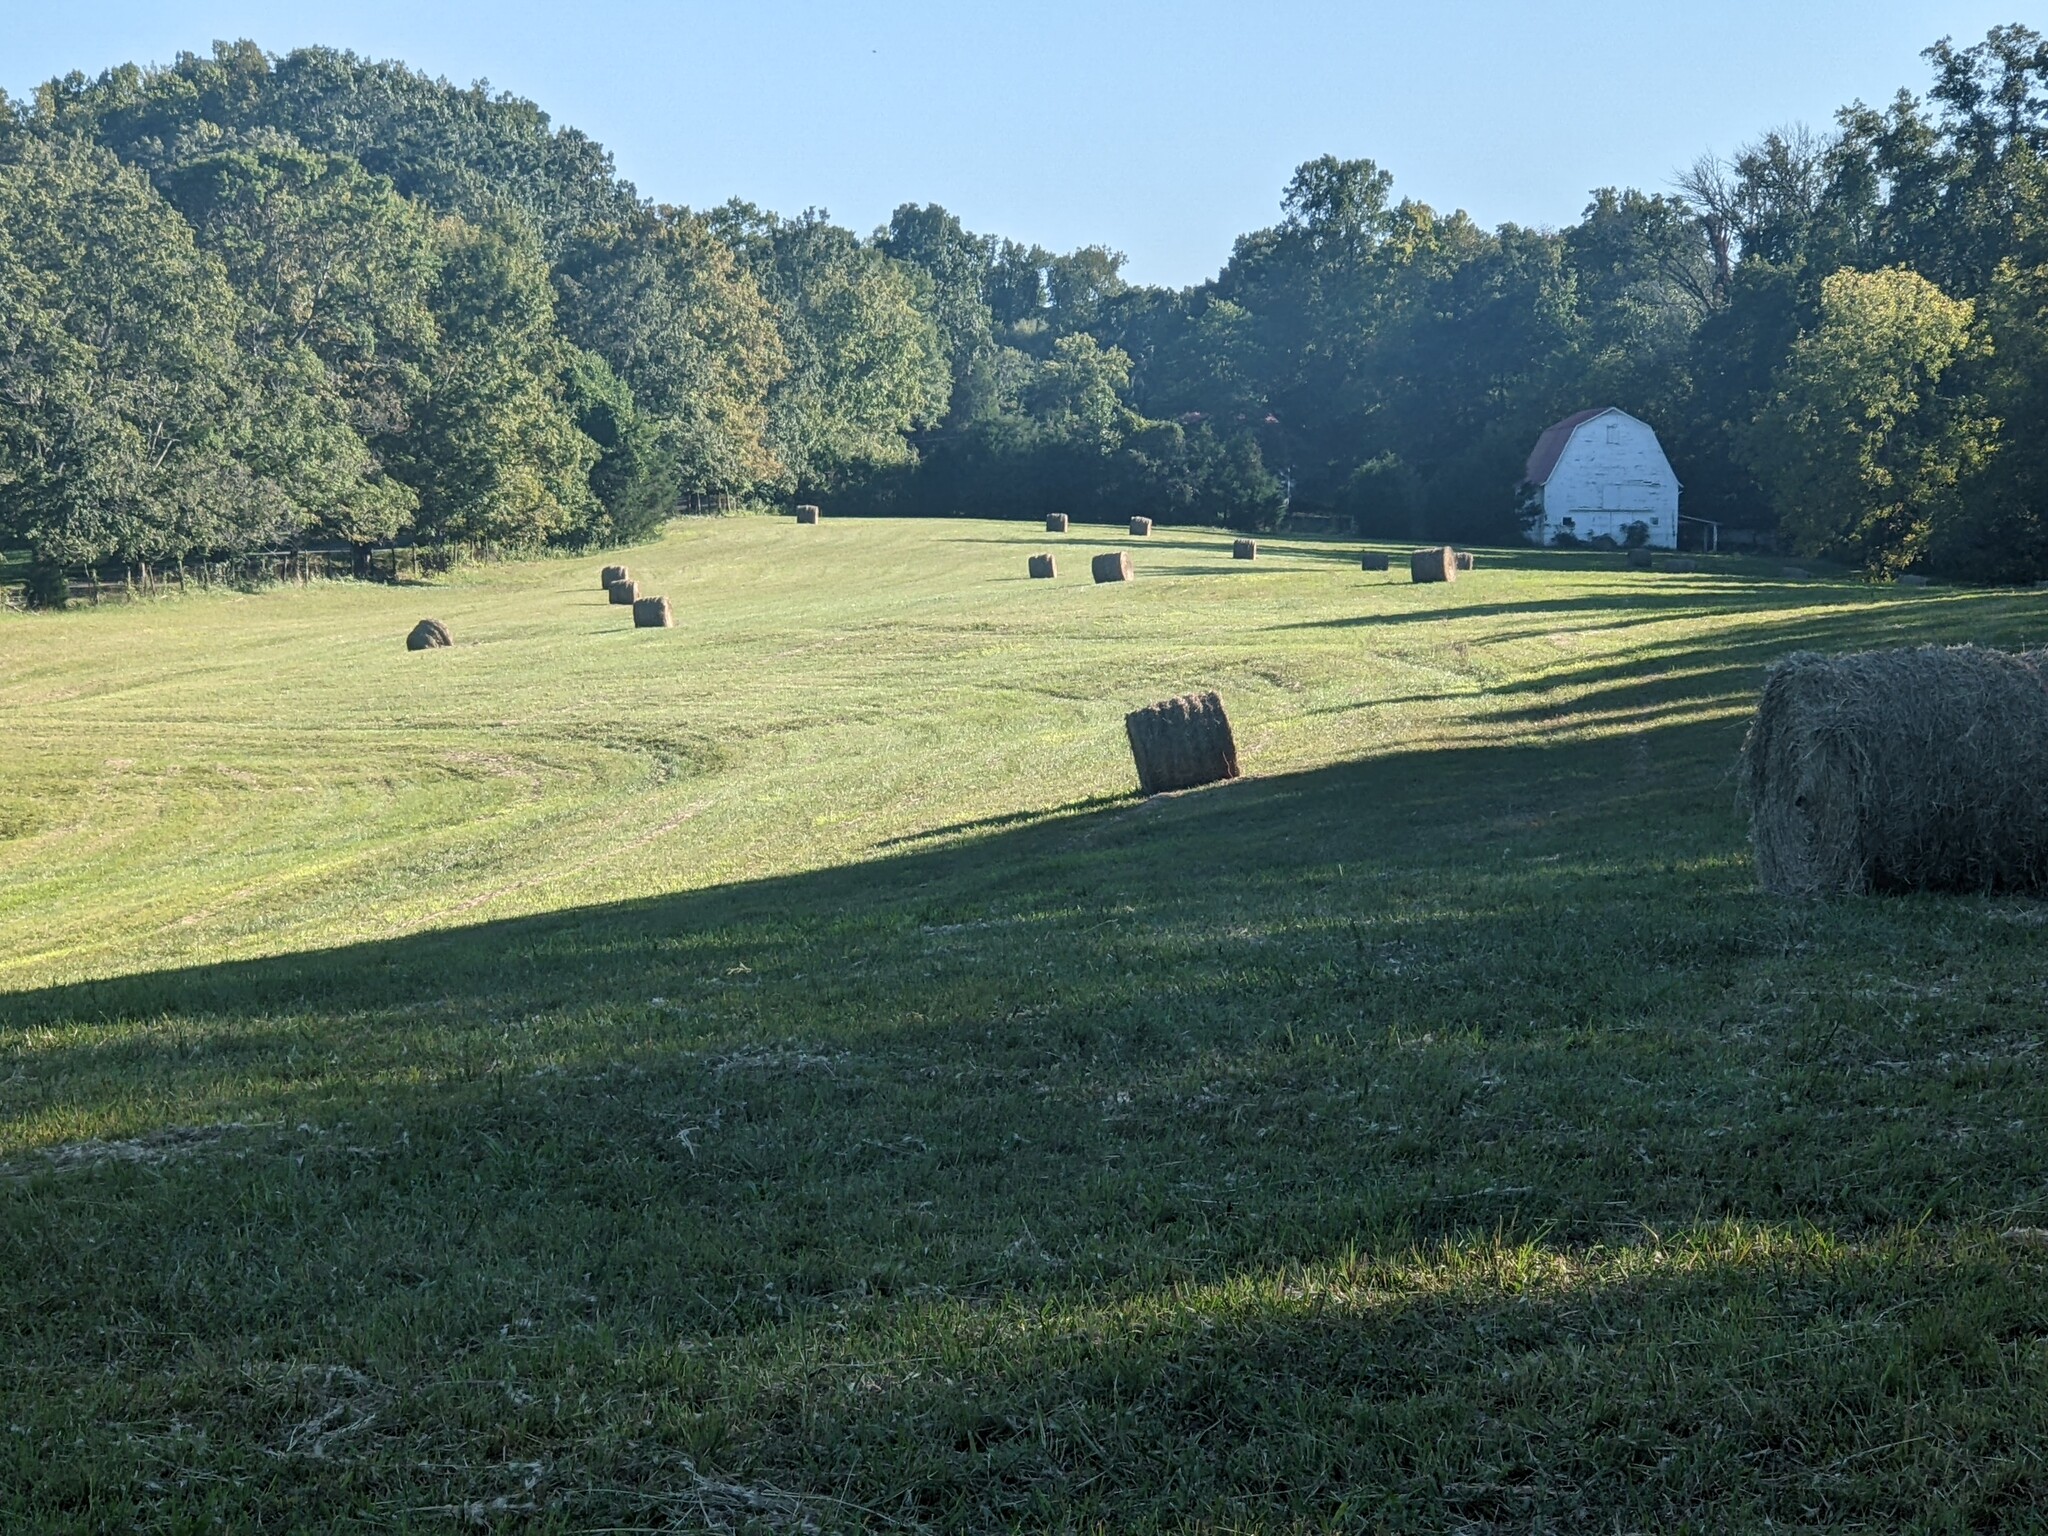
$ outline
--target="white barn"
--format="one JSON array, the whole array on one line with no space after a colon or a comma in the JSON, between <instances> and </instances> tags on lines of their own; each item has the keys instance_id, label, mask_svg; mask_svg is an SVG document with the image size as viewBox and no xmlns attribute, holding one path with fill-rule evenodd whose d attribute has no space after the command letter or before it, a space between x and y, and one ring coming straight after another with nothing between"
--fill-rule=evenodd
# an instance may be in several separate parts
<instances>
[{"instance_id":1,"label":"white barn","mask_svg":"<svg viewBox=\"0 0 2048 1536\"><path fill-rule=\"evenodd\" d=\"M1583 410L1553 425L1542 434L1528 460L1525 481L1532 499L1526 537L1547 546L1563 532L1583 541L1605 534L1624 544L1630 524L1643 522L1651 548L1677 548L1680 485L1650 425L1614 407Z\"/></svg>"}]
</instances>

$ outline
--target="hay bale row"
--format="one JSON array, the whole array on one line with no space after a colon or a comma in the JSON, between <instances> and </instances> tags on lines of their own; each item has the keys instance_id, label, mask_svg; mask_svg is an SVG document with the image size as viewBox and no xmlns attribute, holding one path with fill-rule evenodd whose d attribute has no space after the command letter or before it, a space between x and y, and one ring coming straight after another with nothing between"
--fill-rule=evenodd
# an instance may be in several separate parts
<instances>
[{"instance_id":1,"label":"hay bale row","mask_svg":"<svg viewBox=\"0 0 2048 1536\"><path fill-rule=\"evenodd\" d=\"M801 525L817 525L821 519L821 510L817 505L800 504L795 507L795 521Z\"/></svg>"},{"instance_id":2,"label":"hay bale row","mask_svg":"<svg viewBox=\"0 0 2048 1536\"><path fill-rule=\"evenodd\" d=\"M1129 553L1121 551L1113 551L1096 555L1091 562L1092 579L1097 583L1126 582L1133 579L1133 568Z\"/></svg>"},{"instance_id":3,"label":"hay bale row","mask_svg":"<svg viewBox=\"0 0 2048 1536\"><path fill-rule=\"evenodd\" d=\"M1152 532L1153 523L1150 518L1135 516L1130 519L1129 528L1130 535L1136 537L1146 537Z\"/></svg>"},{"instance_id":4,"label":"hay bale row","mask_svg":"<svg viewBox=\"0 0 2048 1536\"><path fill-rule=\"evenodd\" d=\"M1961 646L1878 651L1835 657L1796 652L1771 666L1741 752L1738 779L1760 882L1767 890L1790 896L1913 890L1976 891L2048 889L2048 697L2048 652L2015 653Z\"/></svg>"},{"instance_id":5,"label":"hay bale row","mask_svg":"<svg viewBox=\"0 0 2048 1536\"><path fill-rule=\"evenodd\" d=\"M1045 522L1045 530L1050 533L1067 533L1069 526L1069 518L1067 514L1061 513L1047 514Z\"/></svg>"},{"instance_id":6,"label":"hay bale row","mask_svg":"<svg viewBox=\"0 0 2048 1536\"><path fill-rule=\"evenodd\" d=\"M630 579L631 572L625 565L607 565L601 569L601 586L607 590L615 583Z\"/></svg>"},{"instance_id":7,"label":"hay bale row","mask_svg":"<svg viewBox=\"0 0 2048 1536\"><path fill-rule=\"evenodd\" d=\"M1438 547L1414 551L1411 557L1411 580L1418 583L1455 581L1458 571L1455 549L1447 547Z\"/></svg>"},{"instance_id":8,"label":"hay bale row","mask_svg":"<svg viewBox=\"0 0 2048 1536\"><path fill-rule=\"evenodd\" d=\"M1126 729L1142 792L1149 795L1194 787L1241 776L1234 737L1219 695L1212 692L1181 696L1127 714Z\"/></svg>"},{"instance_id":9,"label":"hay bale row","mask_svg":"<svg viewBox=\"0 0 2048 1536\"><path fill-rule=\"evenodd\" d=\"M1050 553L1040 553L1029 556L1028 563L1029 576L1033 579L1055 579L1057 574L1055 557Z\"/></svg>"},{"instance_id":10,"label":"hay bale row","mask_svg":"<svg viewBox=\"0 0 2048 1536\"><path fill-rule=\"evenodd\" d=\"M1390 557L1384 552L1367 551L1363 554L1361 560L1361 570L1368 571L1387 572L1390 568Z\"/></svg>"},{"instance_id":11,"label":"hay bale row","mask_svg":"<svg viewBox=\"0 0 2048 1536\"><path fill-rule=\"evenodd\" d=\"M673 628L673 613L668 599L664 595L636 598L632 608L635 628Z\"/></svg>"},{"instance_id":12,"label":"hay bale row","mask_svg":"<svg viewBox=\"0 0 2048 1536\"><path fill-rule=\"evenodd\" d=\"M1239 539L1234 541L1232 551L1232 560L1255 560L1257 556L1257 544L1255 540L1247 539Z\"/></svg>"},{"instance_id":13,"label":"hay bale row","mask_svg":"<svg viewBox=\"0 0 2048 1536\"><path fill-rule=\"evenodd\" d=\"M445 648L452 645L452 639L446 626L437 619L425 618L418 622L406 637L406 650L419 651L437 648Z\"/></svg>"},{"instance_id":14,"label":"hay bale row","mask_svg":"<svg viewBox=\"0 0 2048 1536\"><path fill-rule=\"evenodd\" d=\"M636 601L639 595L638 583L630 577L611 582L607 588L609 602L616 606L629 606Z\"/></svg>"}]
</instances>

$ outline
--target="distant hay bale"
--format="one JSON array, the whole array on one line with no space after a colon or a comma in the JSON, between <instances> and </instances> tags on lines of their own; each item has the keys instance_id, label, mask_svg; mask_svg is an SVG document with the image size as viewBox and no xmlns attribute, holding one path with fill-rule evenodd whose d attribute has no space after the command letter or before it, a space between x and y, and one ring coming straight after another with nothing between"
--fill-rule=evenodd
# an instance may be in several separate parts
<instances>
[{"instance_id":1,"label":"distant hay bale","mask_svg":"<svg viewBox=\"0 0 2048 1536\"><path fill-rule=\"evenodd\" d=\"M1028 564L1029 576L1034 579L1055 579L1057 574L1055 557L1050 553L1039 553L1029 557Z\"/></svg>"},{"instance_id":2,"label":"distant hay bale","mask_svg":"<svg viewBox=\"0 0 2048 1536\"><path fill-rule=\"evenodd\" d=\"M1067 533L1069 526L1069 518L1067 514L1061 513L1047 514L1045 521L1045 528L1047 532L1056 533Z\"/></svg>"},{"instance_id":3,"label":"distant hay bale","mask_svg":"<svg viewBox=\"0 0 2048 1536\"><path fill-rule=\"evenodd\" d=\"M629 606L637 600L639 595L637 582L629 578L614 582L608 589L610 603L614 605Z\"/></svg>"},{"instance_id":4,"label":"distant hay bale","mask_svg":"<svg viewBox=\"0 0 2048 1536\"><path fill-rule=\"evenodd\" d=\"M406 642L407 651L418 651L435 648L444 648L452 645L452 639L446 626L436 619L427 618L422 620L409 632Z\"/></svg>"},{"instance_id":5,"label":"distant hay bale","mask_svg":"<svg viewBox=\"0 0 2048 1536\"><path fill-rule=\"evenodd\" d=\"M1455 568L1460 572L1472 571L1475 567L1475 557L1470 551L1454 551Z\"/></svg>"},{"instance_id":6,"label":"distant hay bale","mask_svg":"<svg viewBox=\"0 0 2048 1536\"><path fill-rule=\"evenodd\" d=\"M798 524L811 525L819 524L821 517L821 510L817 505L801 504L795 508L795 519Z\"/></svg>"},{"instance_id":7,"label":"distant hay bale","mask_svg":"<svg viewBox=\"0 0 2048 1536\"><path fill-rule=\"evenodd\" d=\"M1668 557L1656 563L1656 569L1666 573L1683 574L1696 572L1699 568L1698 562L1692 558L1680 557Z\"/></svg>"},{"instance_id":8,"label":"distant hay bale","mask_svg":"<svg viewBox=\"0 0 2048 1536\"><path fill-rule=\"evenodd\" d=\"M1385 552L1366 552L1361 557L1361 570L1384 572L1390 570L1390 558Z\"/></svg>"},{"instance_id":9,"label":"distant hay bale","mask_svg":"<svg viewBox=\"0 0 2048 1536\"><path fill-rule=\"evenodd\" d=\"M1647 570L1653 569L1653 554L1646 546L1627 549L1625 555L1625 563L1630 569Z\"/></svg>"},{"instance_id":10,"label":"distant hay bale","mask_svg":"<svg viewBox=\"0 0 2048 1536\"><path fill-rule=\"evenodd\" d=\"M669 600L664 596L636 597L632 606L633 621L636 628L654 627L659 628L673 627L673 616Z\"/></svg>"},{"instance_id":11,"label":"distant hay bale","mask_svg":"<svg viewBox=\"0 0 2048 1536\"><path fill-rule=\"evenodd\" d=\"M1231 557L1235 560L1255 560L1257 556L1257 544L1255 540L1247 539L1234 540Z\"/></svg>"},{"instance_id":12,"label":"distant hay bale","mask_svg":"<svg viewBox=\"0 0 2048 1536\"><path fill-rule=\"evenodd\" d=\"M1093 579L1097 583L1121 582L1133 580L1133 568L1129 554L1121 550L1094 555L1091 566Z\"/></svg>"},{"instance_id":13,"label":"distant hay bale","mask_svg":"<svg viewBox=\"0 0 2048 1536\"><path fill-rule=\"evenodd\" d=\"M1737 776L1760 881L1768 891L1795 896L1906 890L1983 891L2048 889L2048 724L2048 652L2018 654L1961 646L1874 651L1833 658L1802 652L1780 659L1767 673L1754 721L1743 744Z\"/></svg>"},{"instance_id":14,"label":"distant hay bale","mask_svg":"<svg viewBox=\"0 0 2048 1536\"><path fill-rule=\"evenodd\" d=\"M1925 587L1929 585L1930 578L1923 574L1913 573L1906 573L1897 577L1897 583L1902 586L1915 587Z\"/></svg>"},{"instance_id":15,"label":"distant hay bale","mask_svg":"<svg viewBox=\"0 0 2048 1536\"><path fill-rule=\"evenodd\" d=\"M1793 580L1802 580L1809 579L1811 573L1806 568L1795 566L1782 567L1780 573L1783 578Z\"/></svg>"},{"instance_id":16,"label":"distant hay bale","mask_svg":"<svg viewBox=\"0 0 2048 1536\"><path fill-rule=\"evenodd\" d=\"M1149 795L1194 787L1241 776L1233 734L1219 695L1211 692L1181 696L1127 714L1126 728L1142 792Z\"/></svg>"},{"instance_id":17,"label":"distant hay bale","mask_svg":"<svg viewBox=\"0 0 2048 1536\"><path fill-rule=\"evenodd\" d=\"M1456 552L1448 546L1416 550L1411 556L1411 580L1417 583L1455 581L1457 573Z\"/></svg>"},{"instance_id":18,"label":"distant hay bale","mask_svg":"<svg viewBox=\"0 0 2048 1536\"><path fill-rule=\"evenodd\" d=\"M617 582L630 579L630 571L625 565L608 565L603 568L601 576L601 585L607 590Z\"/></svg>"},{"instance_id":19,"label":"distant hay bale","mask_svg":"<svg viewBox=\"0 0 2048 1536\"><path fill-rule=\"evenodd\" d=\"M1132 536L1139 537L1149 536L1153 526L1153 522L1150 518L1135 516L1130 519L1129 531Z\"/></svg>"}]
</instances>

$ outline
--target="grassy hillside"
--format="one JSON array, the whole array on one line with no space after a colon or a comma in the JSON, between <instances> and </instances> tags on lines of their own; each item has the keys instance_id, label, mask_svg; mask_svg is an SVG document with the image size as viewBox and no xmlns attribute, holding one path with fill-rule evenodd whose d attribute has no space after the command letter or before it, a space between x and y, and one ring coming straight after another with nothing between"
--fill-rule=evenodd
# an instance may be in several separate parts
<instances>
[{"instance_id":1,"label":"grassy hillside","mask_svg":"<svg viewBox=\"0 0 2048 1536\"><path fill-rule=\"evenodd\" d=\"M1755 893L1728 771L1762 665L1785 650L1942 640L2048 642L2043 598L1785 581L1767 564L1653 577L1606 557L1502 552L1448 589L1362 572L1343 547L1275 539L1247 566L1205 533L1124 542L995 523L697 524L627 558L679 627L635 633L583 561L486 568L429 588L332 587L0 619L0 1442L0 1526L46 1529L1325 1529L2015 1528L2048 1520L2048 1251L2004 1234L2048 1225L2039 902L1927 898L1787 906ZM1133 798L1123 710L1195 686L1225 694L1250 779L1152 803ZM1094 588L1084 555L1128 542L1140 579ZM453 651L406 654L404 631L429 612L454 629ZM1025 554L1060 549L1058 582L1026 581Z\"/></svg>"}]
</instances>

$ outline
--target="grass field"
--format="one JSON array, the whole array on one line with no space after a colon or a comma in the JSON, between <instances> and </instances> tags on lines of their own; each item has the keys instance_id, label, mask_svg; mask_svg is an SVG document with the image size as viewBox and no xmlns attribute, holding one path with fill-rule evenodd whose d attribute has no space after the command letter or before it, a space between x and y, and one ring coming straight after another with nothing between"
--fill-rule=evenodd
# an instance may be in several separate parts
<instances>
[{"instance_id":1,"label":"grass field","mask_svg":"<svg viewBox=\"0 0 2048 1536\"><path fill-rule=\"evenodd\" d=\"M982 522L794 524L738 518L690 525L624 558L678 609L676 630L636 632L597 588L597 559L476 569L427 588L321 586L0 620L0 1530L1432 1530L2015 1530L2048 1528L2048 1250L2014 1231L2048 1227L2042 903L1929 897L1789 906L1756 893L1729 771L1763 665L1782 652L1940 640L2048 644L2048 597L1785 581L1767 564L1648 576L1611 557L1499 552L1450 588L1358 571L1350 548L1280 537L1233 564L1226 537L1167 530L1140 542ZM1225 695L1249 778L1180 797L1135 799L1122 712L1197 686ZM1095 588L1085 554L1128 544L1139 579ZM455 631L452 651L406 654L403 633L429 612ZM1024 555L1054 543L1061 579L1026 581Z\"/></svg>"}]
</instances>

